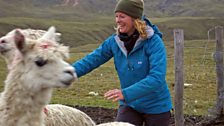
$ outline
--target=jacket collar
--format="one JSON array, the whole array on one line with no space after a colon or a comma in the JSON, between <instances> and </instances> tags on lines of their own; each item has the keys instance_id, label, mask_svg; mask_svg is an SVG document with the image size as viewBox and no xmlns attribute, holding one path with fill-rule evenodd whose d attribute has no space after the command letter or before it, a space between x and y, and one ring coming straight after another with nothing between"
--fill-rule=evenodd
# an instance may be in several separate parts
<instances>
[{"instance_id":1,"label":"jacket collar","mask_svg":"<svg viewBox=\"0 0 224 126\"><path fill-rule=\"evenodd\" d=\"M119 35L115 35L115 37L114 37L116 42L121 50L124 54L126 57L127 55L127 51L124 45L124 42L120 40L121 39L117 36ZM147 26L146 29L147 35L147 39L151 38L154 34L154 31L152 27L151 26ZM134 50L135 50L136 47L142 43L145 39L141 38L141 37L140 35L136 42L132 51L131 52Z\"/></svg>"}]
</instances>

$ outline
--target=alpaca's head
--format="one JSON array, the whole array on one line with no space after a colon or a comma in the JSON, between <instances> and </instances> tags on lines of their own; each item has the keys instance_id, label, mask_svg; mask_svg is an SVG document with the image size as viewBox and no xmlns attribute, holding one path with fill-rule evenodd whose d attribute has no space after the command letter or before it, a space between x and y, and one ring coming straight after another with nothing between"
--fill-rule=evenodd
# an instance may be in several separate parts
<instances>
[{"instance_id":1,"label":"alpaca's head","mask_svg":"<svg viewBox=\"0 0 224 126\"><path fill-rule=\"evenodd\" d=\"M40 39L36 40L27 39L22 32L18 29L5 36L6 39L0 39L1 43L7 43L3 41L7 39L9 45L14 43L15 50L17 50L14 55L12 63L12 68L9 72L10 77L8 80L12 80L13 76L18 76L12 74L15 70L22 74L19 79L23 81L24 86L26 86L29 90L36 91L48 88L61 87L66 87L70 85L76 78L73 67L63 60L64 58L68 57L69 53L68 47L61 45L56 42L55 32L55 28L51 27Z\"/></svg>"},{"instance_id":2,"label":"alpaca's head","mask_svg":"<svg viewBox=\"0 0 224 126\"><path fill-rule=\"evenodd\" d=\"M14 30L10 32L6 35L0 38L0 51L1 57L2 55L5 59L8 65L9 66L10 66L15 54L16 49L15 46L14 42L13 42L14 40L13 35L15 31L16 30Z\"/></svg>"},{"instance_id":3,"label":"alpaca's head","mask_svg":"<svg viewBox=\"0 0 224 126\"><path fill-rule=\"evenodd\" d=\"M0 54L6 61L9 69L10 69L12 61L15 56L17 49L16 50L15 45L13 41L14 41L12 36L13 36L16 30L18 30L26 37L24 38L31 39L35 40L40 38L48 31L37 29L15 29L11 31L6 35L1 37L0 40ZM54 38L58 41L60 41L61 33L56 33L56 38Z\"/></svg>"}]
</instances>

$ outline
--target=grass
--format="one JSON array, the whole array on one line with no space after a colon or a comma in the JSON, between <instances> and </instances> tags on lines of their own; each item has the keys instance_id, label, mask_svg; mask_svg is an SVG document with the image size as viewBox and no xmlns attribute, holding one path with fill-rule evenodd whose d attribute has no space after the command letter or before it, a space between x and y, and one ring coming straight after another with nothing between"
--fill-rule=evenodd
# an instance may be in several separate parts
<instances>
[{"instance_id":1,"label":"grass","mask_svg":"<svg viewBox=\"0 0 224 126\"><path fill-rule=\"evenodd\" d=\"M212 57L212 53L214 52L214 41L207 41L207 30L217 25L224 25L223 18L199 17L191 18L193 17L171 17L169 18L154 18L149 20L158 25L160 29L164 33L165 43L167 48L168 60L167 80L172 96L174 96L174 47L172 39L172 30L175 28L180 28L184 29L185 38L184 63L184 73L185 83L192 84L190 87L185 87L184 92L184 112L187 114L192 114L203 115L207 114L207 110L215 103L216 95L216 81L215 64ZM22 28L31 28L46 29L51 25L56 26L57 30L63 34L62 38L62 42L72 47L71 50L71 57L68 61L71 63L81 58L96 48L109 34L113 33L113 18L103 17L96 19L81 21L64 20L40 19L19 17L15 18L11 18L0 18L0 23L1 33L3 34L17 27ZM79 79L79 81L74 83L73 86L68 89L56 89L53 96L52 103L57 103L73 105L95 106L99 106L111 108L116 108L118 104L105 100L102 95L108 90L114 88L119 88L119 81L113 66L113 59L95 70ZM3 82L6 76L6 66L4 61L0 58L0 81ZM99 96L88 95L91 91L99 93ZM3 90L4 83L0 85L0 90ZM198 40L199 38L204 40Z\"/></svg>"},{"instance_id":2,"label":"grass","mask_svg":"<svg viewBox=\"0 0 224 126\"><path fill-rule=\"evenodd\" d=\"M188 114L199 115L206 115L209 109L214 105L216 96L216 80L215 67L215 63L212 57L212 53L214 52L215 48L215 42L213 41L201 40L199 41L185 41L184 56L184 83L191 84L192 84L192 86L186 87L184 89L184 112ZM171 44L167 45L168 53L168 65L167 80L170 85L169 86L173 97L174 95L174 67L173 50L173 46L174 45Z\"/></svg>"},{"instance_id":3,"label":"grass","mask_svg":"<svg viewBox=\"0 0 224 126\"><path fill-rule=\"evenodd\" d=\"M185 41L184 60L184 73L185 83L192 84L192 86L186 87L184 89L184 113L192 115L206 115L208 110L214 105L216 97L216 85L215 64L211 56L214 49L215 42L209 42L206 40L200 40L196 41ZM113 66L113 59L107 63L98 68L90 73L80 78L79 81L74 83L73 86L68 89L55 89L53 96L52 103L56 103L73 105L92 106L98 106L110 108L117 108L118 104L104 99L103 95L107 90L115 88L119 88L119 81ZM168 56L168 61L167 80L171 93L173 100L174 92L174 58L173 54L174 50L172 42L167 41L166 45ZM70 49L73 51L69 62L75 61L81 58L98 46L93 44L92 44ZM100 94L96 96L88 94L93 91ZM204 48L206 44L208 47Z\"/></svg>"},{"instance_id":4,"label":"grass","mask_svg":"<svg viewBox=\"0 0 224 126\"><path fill-rule=\"evenodd\" d=\"M185 80L184 83L192 84L192 86L186 87L184 89L184 113L192 115L206 115L209 109L214 105L216 97L216 82L215 63L212 57L212 53L214 52L215 48L215 41L199 40L195 41L185 41L184 56L184 76ZM117 108L118 104L104 99L103 95L107 90L115 88L119 88L119 81L114 68L113 59L108 62L95 70L86 75L82 77L69 88L67 89L55 89L53 95L51 103L56 103L72 105L91 106L97 106L109 108ZM168 59L167 80L168 84L173 100L174 92L174 47L172 41L166 41L165 44L166 44ZM71 63L81 58L96 48L100 44L92 44L73 48L71 48L71 57L68 61ZM3 82L6 76L6 67L5 63L1 57L0 62L1 65L0 70L0 81ZM100 94L95 96L88 93L93 92ZM2 92L4 84L0 84L0 89Z\"/></svg>"}]
</instances>

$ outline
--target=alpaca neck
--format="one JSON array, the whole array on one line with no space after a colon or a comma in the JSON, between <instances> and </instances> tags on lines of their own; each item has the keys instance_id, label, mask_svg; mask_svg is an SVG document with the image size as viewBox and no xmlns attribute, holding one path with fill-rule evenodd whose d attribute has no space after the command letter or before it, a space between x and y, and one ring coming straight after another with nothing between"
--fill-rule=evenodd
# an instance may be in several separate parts
<instances>
[{"instance_id":1,"label":"alpaca neck","mask_svg":"<svg viewBox=\"0 0 224 126\"><path fill-rule=\"evenodd\" d=\"M9 70L10 70L14 67L16 59L17 61L19 57L20 59L20 54L17 49L14 49L14 48L10 50L6 53L5 53L3 57L4 57L7 64L8 71Z\"/></svg>"},{"instance_id":2,"label":"alpaca neck","mask_svg":"<svg viewBox=\"0 0 224 126\"><path fill-rule=\"evenodd\" d=\"M11 76L7 78L5 86L5 89L1 96L1 100L2 106L0 106L0 116L5 118L3 122L10 126L11 124L15 126L20 126L24 125L31 126L42 126L44 125L43 120L43 109L45 105L49 103L51 97L52 91L52 89L43 89L36 93L31 91L25 87L24 88L23 82L19 79L21 74L15 74L15 76ZM1 121L0 124L2 123Z\"/></svg>"}]
</instances>

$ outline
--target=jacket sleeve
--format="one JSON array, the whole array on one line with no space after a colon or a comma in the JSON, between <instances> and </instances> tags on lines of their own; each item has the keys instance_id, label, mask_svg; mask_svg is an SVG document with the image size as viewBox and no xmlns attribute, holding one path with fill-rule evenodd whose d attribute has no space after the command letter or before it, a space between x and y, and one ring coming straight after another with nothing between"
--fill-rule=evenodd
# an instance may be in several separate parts
<instances>
[{"instance_id":1,"label":"jacket sleeve","mask_svg":"<svg viewBox=\"0 0 224 126\"><path fill-rule=\"evenodd\" d=\"M72 65L75 69L77 76L80 77L90 72L94 69L98 67L103 64L109 60L110 60L113 55L111 48L111 37L110 37L104 41L97 49L92 52L76 62L75 61Z\"/></svg>"},{"instance_id":2,"label":"jacket sleeve","mask_svg":"<svg viewBox=\"0 0 224 126\"><path fill-rule=\"evenodd\" d=\"M140 98L144 96L149 95L153 92L165 87L166 85L165 76L166 78L166 62L167 64L166 57L166 50L163 43L162 39L157 35L153 37L148 41L150 41L146 51L148 58L150 66L148 74L145 78L126 88L122 90L122 92L124 96L126 103L131 102Z\"/></svg>"}]
</instances>

